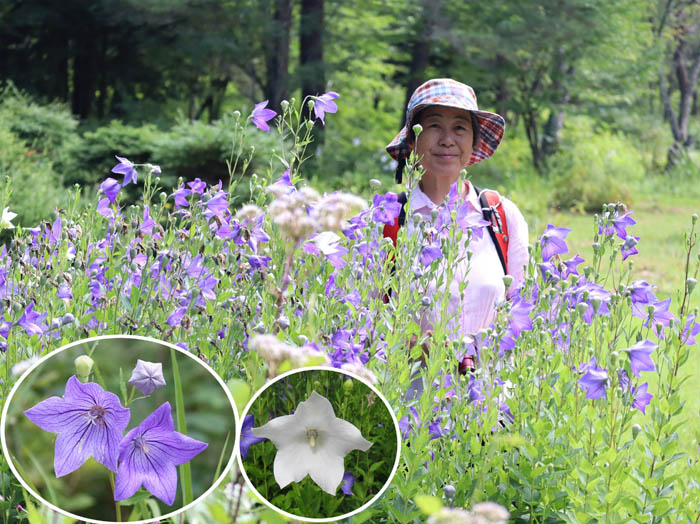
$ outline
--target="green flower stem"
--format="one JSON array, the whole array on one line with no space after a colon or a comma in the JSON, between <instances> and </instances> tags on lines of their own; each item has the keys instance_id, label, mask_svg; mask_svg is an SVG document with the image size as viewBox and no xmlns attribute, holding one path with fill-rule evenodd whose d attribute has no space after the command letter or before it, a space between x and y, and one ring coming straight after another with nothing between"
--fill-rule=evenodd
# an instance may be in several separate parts
<instances>
[{"instance_id":1,"label":"green flower stem","mask_svg":"<svg viewBox=\"0 0 700 524\"><path fill-rule=\"evenodd\" d=\"M115 500L115 513L116 517L115 517L117 522L121 522L121 508L118 502L118 501ZM115 491L115 475L114 473L110 471L109 474L110 485L112 490L113 495Z\"/></svg>"},{"instance_id":2,"label":"green flower stem","mask_svg":"<svg viewBox=\"0 0 700 524\"><path fill-rule=\"evenodd\" d=\"M184 399L182 391L182 386L176 356L175 350L171 348L170 350L172 365L173 379L175 395L176 411L176 427L178 432L186 434L187 430L186 425L184 405ZM180 466L180 476L183 505L189 504L193 499L191 475L191 469L188 461Z\"/></svg>"}]
</instances>

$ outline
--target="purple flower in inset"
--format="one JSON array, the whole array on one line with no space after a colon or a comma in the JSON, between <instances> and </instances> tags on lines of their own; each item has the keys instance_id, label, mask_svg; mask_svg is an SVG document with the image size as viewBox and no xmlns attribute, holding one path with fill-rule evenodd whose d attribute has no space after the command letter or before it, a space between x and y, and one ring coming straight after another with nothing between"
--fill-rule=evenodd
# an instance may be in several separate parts
<instances>
[{"instance_id":1,"label":"purple flower in inset","mask_svg":"<svg viewBox=\"0 0 700 524\"><path fill-rule=\"evenodd\" d=\"M639 236L630 236L625 238L626 239L622 247L621 254L622 252L623 261L630 256L638 253L636 246L640 238Z\"/></svg>"},{"instance_id":2,"label":"purple flower in inset","mask_svg":"<svg viewBox=\"0 0 700 524\"><path fill-rule=\"evenodd\" d=\"M99 190L103 192L107 198L109 198L110 203L114 203L115 199L121 188L121 185L114 179L108 176L99 187Z\"/></svg>"},{"instance_id":3,"label":"purple flower in inset","mask_svg":"<svg viewBox=\"0 0 700 524\"><path fill-rule=\"evenodd\" d=\"M68 379L63 397L50 397L24 412L29 419L45 431L58 434L55 445L54 466L56 477L61 477L76 470L91 456L98 462L112 471L117 472L117 460L122 433L129 423L130 410L121 406L118 398L115 394L104 391L96 382L83 384L73 375Z\"/></svg>"},{"instance_id":4,"label":"purple flower in inset","mask_svg":"<svg viewBox=\"0 0 700 524\"><path fill-rule=\"evenodd\" d=\"M249 118L258 128L264 131L268 132L270 128L266 122L270 120L278 114L276 112L270 109L265 109L268 103L268 100L263 101L263 102L256 104Z\"/></svg>"},{"instance_id":5,"label":"purple flower in inset","mask_svg":"<svg viewBox=\"0 0 700 524\"><path fill-rule=\"evenodd\" d=\"M585 397L590 400L606 397L606 389L608 382L608 374L606 370L597 367L593 361L591 364L586 367L586 372L578 381L580 386L586 393Z\"/></svg>"},{"instance_id":6,"label":"purple flower in inset","mask_svg":"<svg viewBox=\"0 0 700 524\"><path fill-rule=\"evenodd\" d=\"M548 261L553 256L557 254L563 254L568 252L568 246L564 240L571 231L569 228L559 228L552 225L548 224L540 240L542 251L542 257L544 261Z\"/></svg>"},{"instance_id":7,"label":"purple flower in inset","mask_svg":"<svg viewBox=\"0 0 700 524\"><path fill-rule=\"evenodd\" d=\"M635 394L635 398L633 402L632 406L640 411L645 415L645 409L651 401L653 395L647 392L648 387L648 383L645 383L640 386L633 388L633 394Z\"/></svg>"},{"instance_id":8,"label":"purple flower in inset","mask_svg":"<svg viewBox=\"0 0 700 524\"><path fill-rule=\"evenodd\" d=\"M187 462L206 449L207 444L175 431L169 402L165 402L136 427L129 431L119 444L119 466L115 479L114 500L122 500L130 497L143 485L145 489L168 505L173 505L177 489L177 466Z\"/></svg>"},{"instance_id":9,"label":"purple flower in inset","mask_svg":"<svg viewBox=\"0 0 700 524\"><path fill-rule=\"evenodd\" d=\"M349 472L345 472L343 476L340 488L344 495L350 496L354 496L354 493L352 493L352 486L354 485L355 479L354 475Z\"/></svg>"},{"instance_id":10,"label":"purple flower in inset","mask_svg":"<svg viewBox=\"0 0 700 524\"><path fill-rule=\"evenodd\" d=\"M138 359L136 365L128 382L132 386L138 389L142 394L147 396L157 389L166 385L162 369L162 363L156 363L144 361Z\"/></svg>"},{"instance_id":11,"label":"purple flower in inset","mask_svg":"<svg viewBox=\"0 0 700 524\"><path fill-rule=\"evenodd\" d=\"M634 376L639 377L641 376L640 371L653 371L656 369L654 363L650 357L651 352L658 347L658 345L649 340L645 339L638 342L632 346L623 350L623 351L627 352L630 359L630 367Z\"/></svg>"},{"instance_id":12,"label":"purple flower in inset","mask_svg":"<svg viewBox=\"0 0 700 524\"><path fill-rule=\"evenodd\" d=\"M316 118L320 119L325 126L325 113L336 113L338 108L333 99L339 97L338 93L330 91L318 97L315 97L314 110Z\"/></svg>"},{"instance_id":13,"label":"purple flower in inset","mask_svg":"<svg viewBox=\"0 0 700 524\"><path fill-rule=\"evenodd\" d=\"M372 215L374 221L386 224L394 224L395 220L399 215L401 210L401 204L398 200L398 195L392 192L388 192L384 195L375 195L373 201L374 210Z\"/></svg>"},{"instance_id":14,"label":"purple flower in inset","mask_svg":"<svg viewBox=\"0 0 700 524\"><path fill-rule=\"evenodd\" d=\"M138 174L132 162L125 158L114 155L120 163L113 167L111 171L114 173L122 174L124 175L123 186L125 186L133 182L134 184L137 183Z\"/></svg>"},{"instance_id":15,"label":"purple flower in inset","mask_svg":"<svg viewBox=\"0 0 700 524\"><path fill-rule=\"evenodd\" d=\"M254 414L247 414L241 426L240 448L241 458L245 461L249 452L249 448L253 445L257 444L266 440L265 438L257 437L253 434L252 429L254 426Z\"/></svg>"}]
</instances>

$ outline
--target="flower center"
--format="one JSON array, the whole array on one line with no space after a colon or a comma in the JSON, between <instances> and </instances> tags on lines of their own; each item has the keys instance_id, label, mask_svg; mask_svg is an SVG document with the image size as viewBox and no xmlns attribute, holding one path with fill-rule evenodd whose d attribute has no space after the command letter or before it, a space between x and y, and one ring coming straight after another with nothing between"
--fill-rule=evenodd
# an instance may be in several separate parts
<instances>
[{"instance_id":1,"label":"flower center","mask_svg":"<svg viewBox=\"0 0 700 524\"><path fill-rule=\"evenodd\" d=\"M133 439L133 446L144 453L148 453L149 452L149 448L146 440L143 436L139 436Z\"/></svg>"},{"instance_id":2,"label":"flower center","mask_svg":"<svg viewBox=\"0 0 700 524\"><path fill-rule=\"evenodd\" d=\"M318 431L313 429L307 429L306 434L309 441L309 444L312 449L314 448L317 442L318 435Z\"/></svg>"},{"instance_id":3,"label":"flower center","mask_svg":"<svg viewBox=\"0 0 700 524\"><path fill-rule=\"evenodd\" d=\"M94 425L104 426L105 424L104 420L105 412L105 408L99 405L94 405L90 408L89 412L83 415L88 418L90 423Z\"/></svg>"}]
</instances>

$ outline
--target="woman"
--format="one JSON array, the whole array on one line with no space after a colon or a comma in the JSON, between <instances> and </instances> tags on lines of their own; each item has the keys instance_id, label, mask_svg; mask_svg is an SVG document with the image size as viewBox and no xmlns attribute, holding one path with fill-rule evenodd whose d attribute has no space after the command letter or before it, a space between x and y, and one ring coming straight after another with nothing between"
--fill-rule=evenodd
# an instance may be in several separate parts
<instances>
[{"instance_id":1,"label":"woman","mask_svg":"<svg viewBox=\"0 0 700 524\"><path fill-rule=\"evenodd\" d=\"M419 213L429 217L433 210L443 205L452 186L458 182L462 169L492 156L502 139L505 127L504 119L500 115L479 110L475 94L471 87L451 79L432 79L417 88L409 100L406 116L406 125L385 149L398 162L396 182L401 182L401 175L407 158L413 150L424 172L417 186L412 190L406 211L408 216ZM485 235L470 242L467 249L473 253L469 260L464 252L450 285L450 296L446 313L451 319L447 325L447 333L454 333L451 338L458 340L467 335L473 335L490 324L494 318L496 305L522 284L528 261L528 228L522 214L511 201L493 192L497 201L491 204L498 209L498 218L506 220L507 234L502 255L507 264L501 262L495 235ZM481 213L485 204L473 185L467 181L459 189L459 193L475 211ZM441 311L433 309L422 321L423 332L429 335ZM468 276L469 283L460 299L459 285ZM505 272L513 278L510 288L506 290L503 277ZM420 124L422 130L416 139L413 132L414 124ZM428 291L432 296L437 291L432 284ZM468 360L465 365L473 368L473 361Z\"/></svg>"}]
</instances>

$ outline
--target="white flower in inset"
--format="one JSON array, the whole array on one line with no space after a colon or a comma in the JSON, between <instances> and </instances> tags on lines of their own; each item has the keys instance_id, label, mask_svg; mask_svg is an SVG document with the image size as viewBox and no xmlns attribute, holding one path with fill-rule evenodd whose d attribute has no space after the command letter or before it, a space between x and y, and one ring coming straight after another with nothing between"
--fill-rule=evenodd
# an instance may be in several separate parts
<instances>
[{"instance_id":1,"label":"white flower in inset","mask_svg":"<svg viewBox=\"0 0 700 524\"><path fill-rule=\"evenodd\" d=\"M283 488L292 482L299 482L308 474L315 483L327 493L334 495L343 478L344 470L344 457L353 450L358 449L366 452L373 443L363 438L359 429L349 422L336 417L331 403L324 397L313 391L307 400L299 404L294 414L278 417L260 427L251 429L255 436L270 439L277 449L274 464L274 475L279 487Z\"/></svg>"},{"instance_id":2,"label":"white flower in inset","mask_svg":"<svg viewBox=\"0 0 700 524\"><path fill-rule=\"evenodd\" d=\"M149 395L157 389L166 385L162 370L162 363L155 363L144 361L138 359L128 383L138 389L145 395Z\"/></svg>"}]
</instances>

